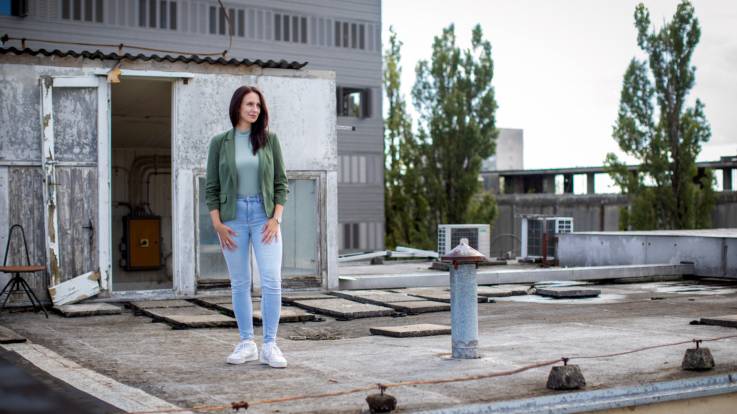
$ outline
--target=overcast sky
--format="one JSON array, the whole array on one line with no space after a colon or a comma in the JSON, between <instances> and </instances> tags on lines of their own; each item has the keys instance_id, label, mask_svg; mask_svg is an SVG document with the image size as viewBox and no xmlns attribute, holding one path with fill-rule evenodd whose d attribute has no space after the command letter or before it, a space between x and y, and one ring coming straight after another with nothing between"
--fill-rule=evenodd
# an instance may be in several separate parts
<instances>
[{"instance_id":1,"label":"overcast sky","mask_svg":"<svg viewBox=\"0 0 737 414\"><path fill-rule=\"evenodd\" d=\"M545 168L601 165L607 152L620 152L610 133L617 114L623 74L632 56L642 57L636 43L633 13L639 1L625 0L497 0L483 1L461 0L382 0L384 45L388 44L388 27L393 25L404 45L402 51L403 85L408 101L415 76L414 70L417 60L430 58L432 41L448 24L455 23L459 45L469 47L471 29L477 23L481 24L486 38L490 40L495 68L493 83L499 108L497 112L497 127L524 129L524 168ZM702 28L702 36L692 61L697 68L696 83L690 97L697 97L705 103L707 116L712 128L712 140L704 145L699 160L716 160L723 155L737 155L737 19L737 0L698 0L693 2ZM646 0L653 21L659 28L666 17L669 21L678 5L678 0Z\"/></svg>"}]
</instances>

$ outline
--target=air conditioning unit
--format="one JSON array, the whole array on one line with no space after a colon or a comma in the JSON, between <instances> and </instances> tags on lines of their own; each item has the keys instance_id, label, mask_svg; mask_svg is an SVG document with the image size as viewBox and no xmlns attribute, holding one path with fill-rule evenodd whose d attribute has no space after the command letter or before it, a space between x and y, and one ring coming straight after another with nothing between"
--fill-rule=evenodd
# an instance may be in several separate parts
<instances>
[{"instance_id":1,"label":"air conditioning unit","mask_svg":"<svg viewBox=\"0 0 737 414\"><path fill-rule=\"evenodd\" d=\"M547 252L546 257L553 258L557 257L556 245L552 242L552 238L560 234L573 232L573 217L562 217L538 215L523 215L521 225L521 258L541 258L544 256L543 251L543 238L546 233L550 242L547 243Z\"/></svg>"},{"instance_id":2,"label":"air conditioning unit","mask_svg":"<svg viewBox=\"0 0 737 414\"><path fill-rule=\"evenodd\" d=\"M442 224L438 226L438 253L441 257L460 244L461 238L467 238L470 246L483 254L488 258L490 254L490 226L487 224Z\"/></svg>"}]
</instances>

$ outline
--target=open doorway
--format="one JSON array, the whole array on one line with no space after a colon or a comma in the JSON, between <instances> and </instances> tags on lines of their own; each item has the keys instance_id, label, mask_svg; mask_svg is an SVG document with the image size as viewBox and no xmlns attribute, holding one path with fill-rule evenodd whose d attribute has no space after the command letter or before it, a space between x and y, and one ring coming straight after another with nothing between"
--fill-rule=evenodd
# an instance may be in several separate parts
<instances>
[{"instance_id":1,"label":"open doorway","mask_svg":"<svg viewBox=\"0 0 737 414\"><path fill-rule=\"evenodd\" d=\"M112 84L111 97L111 184L112 202L111 206L112 262L112 290L117 291L171 289L173 285L171 142L172 82L159 80L123 78L120 83Z\"/></svg>"}]
</instances>

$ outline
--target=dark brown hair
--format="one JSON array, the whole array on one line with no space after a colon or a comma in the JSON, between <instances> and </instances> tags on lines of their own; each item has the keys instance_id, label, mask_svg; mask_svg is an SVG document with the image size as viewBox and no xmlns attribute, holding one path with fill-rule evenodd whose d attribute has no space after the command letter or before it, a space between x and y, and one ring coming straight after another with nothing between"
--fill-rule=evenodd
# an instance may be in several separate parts
<instances>
[{"instance_id":1,"label":"dark brown hair","mask_svg":"<svg viewBox=\"0 0 737 414\"><path fill-rule=\"evenodd\" d=\"M251 92L256 93L259 97L261 108L259 116L255 122L251 126L250 138L254 156L259 149L265 146L268 138L268 125L269 119L267 106L262 92L254 86L241 86L234 92L230 103L229 112L231 123L235 129L240 119L240 110L244 97Z\"/></svg>"}]
</instances>

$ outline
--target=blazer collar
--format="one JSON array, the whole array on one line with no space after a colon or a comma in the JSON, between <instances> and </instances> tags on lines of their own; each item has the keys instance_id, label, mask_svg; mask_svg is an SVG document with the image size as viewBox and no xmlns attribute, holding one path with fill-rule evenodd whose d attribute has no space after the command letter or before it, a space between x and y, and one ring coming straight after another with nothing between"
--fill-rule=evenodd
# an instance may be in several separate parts
<instances>
[{"instance_id":1,"label":"blazer collar","mask_svg":"<svg viewBox=\"0 0 737 414\"><path fill-rule=\"evenodd\" d=\"M228 140L234 140L235 128L233 128L229 130L226 135L225 138L226 142Z\"/></svg>"}]
</instances>

